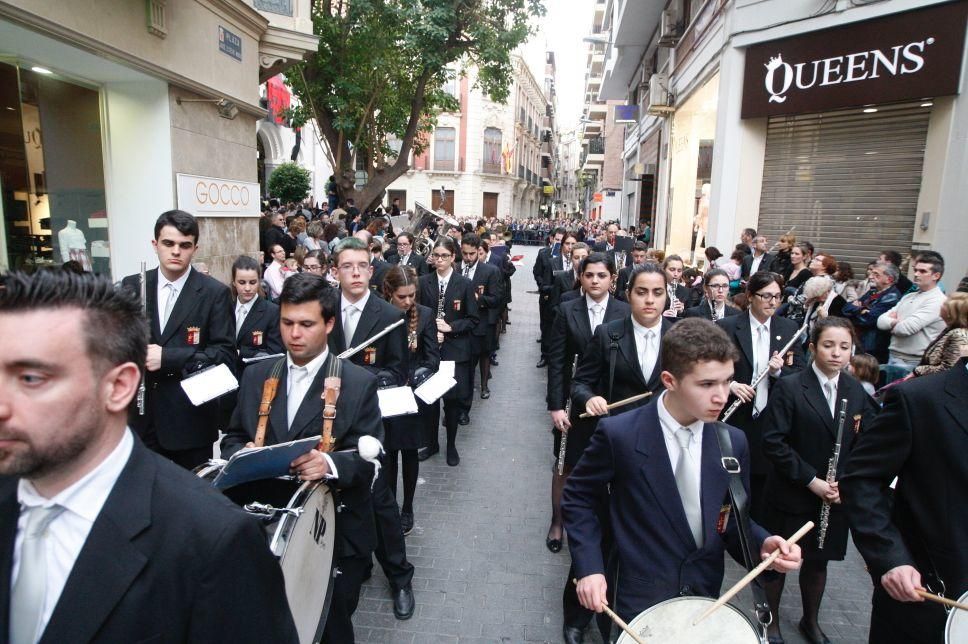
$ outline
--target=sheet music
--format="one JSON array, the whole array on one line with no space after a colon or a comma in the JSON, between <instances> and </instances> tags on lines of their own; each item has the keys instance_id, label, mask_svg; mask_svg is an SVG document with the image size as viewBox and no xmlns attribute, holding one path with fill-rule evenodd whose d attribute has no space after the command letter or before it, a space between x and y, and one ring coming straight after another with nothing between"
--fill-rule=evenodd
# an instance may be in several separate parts
<instances>
[{"instance_id":1,"label":"sheet music","mask_svg":"<svg viewBox=\"0 0 968 644\"><path fill-rule=\"evenodd\" d=\"M243 448L234 454L212 482L217 489L226 489L246 482L288 475L290 463L297 458L315 448L320 442L320 436L314 436L309 438L263 447Z\"/></svg>"},{"instance_id":2,"label":"sheet music","mask_svg":"<svg viewBox=\"0 0 968 644\"><path fill-rule=\"evenodd\" d=\"M422 384L413 392L427 404L431 404L439 399L452 388L457 384L452 374L453 370L453 362L450 362L451 374L449 375L443 371L445 362L441 362L441 370L432 376Z\"/></svg>"},{"instance_id":3,"label":"sheet music","mask_svg":"<svg viewBox=\"0 0 968 644\"><path fill-rule=\"evenodd\" d=\"M379 404L383 418L398 416L417 413L418 407L412 388L405 386L398 387L379 389L378 392Z\"/></svg>"},{"instance_id":4,"label":"sheet music","mask_svg":"<svg viewBox=\"0 0 968 644\"><path fill-rule=\"evenodd\" d=\"M226 364L221 364L202 370L182 380L180 385L194 406L199 406L220 396L238 389L238 381Z\"/></svg>"}]
</instances>

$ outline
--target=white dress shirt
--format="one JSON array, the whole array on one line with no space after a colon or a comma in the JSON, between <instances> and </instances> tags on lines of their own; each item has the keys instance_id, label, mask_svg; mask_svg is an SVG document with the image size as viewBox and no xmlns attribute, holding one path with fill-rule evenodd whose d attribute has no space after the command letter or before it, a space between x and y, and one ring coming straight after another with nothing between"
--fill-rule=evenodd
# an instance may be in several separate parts
<instances>
[{"instance_id":1,"label":"white dress shirt","mask_svg":"<svg viewBox=\"0 0 968 644\"><path fill-rule=\"evenodd\" d=\"M361 298L355 302L351 302L346 298L344 293L341 292L340 299L340 304L341 320L344 325L344 336L348 347L351 345L352 337L346 337L345 328L345 324L347 311L350 306L354 307L359 311L359 315L356 320L357 326L361 318L362 313L368 301L371 290L368 288Z\"/></svg>"},{"instance_id":2,"label":"white dress shirt","mask_svg":"<svg viewBox=\"0 0 968 644\"><path fill-rule=\"evenodd\" d=\"M479 262L475 262L470 266L469 266L467 271L464 276L469 280L473 281L476 271Z\"/></svg>"},{"instance_id":3,"label":"white dress shirt","mask_svg":"<svg viewBox=\"0 0 968 644\"><path fill-rule=\"evenodd\" d=\"M649 382L658 360L661 335L661 318L653 327L646 327L638 323L633 316L632 321L637 354L640 358L640 367L642 371L644 381Z\"/></svg>"},{"instance_id":4,"label":"white dress shirt","mask_svg":"<svg viewBox=\"0 0 968 644\"><path fill-rule=\"evenodd\" d=\"M752 260L750 269L749 274L751 276L758 272L761 263L765 255L766 254L757 256L754 252Z\"/></svg>"},{"instance_id":5,"label":"white dress shirt","mask_svg":"<svg viewBox=\"0 0 968 644\"><path fill-rule=\"evenodd\" d=\"M236 309L236 334L237 336L245 320L258 298L258 294L256 294L248 303L242 303L241 298L237 298Z\"/></svg>"},{"instance_id":6,"label":"white dress shirt","mask_svg":"<svg viewBox=\"0 0 968 644\"><path fill-rule=\"evenodd\" d=\"M43 497L26 478L19 479L17 493L21 508L14 548L10 583L12 589L19 573L20 554L22 549L27 519L27 508L57 505L66 509L49 523L46 542L47 558L47 573L46 594L37 633L38 638L42 634L48 623L74 565L98 516L122 471L130 458L134 443L131 431L127 428L117 446L97 467L75 483L50 499Z\"/></svg>"},{"instance_id":7,"label":"white dress shirt","mask_svg":"<svg viewBox=\"0 0 968 644\"><path fill-rule=\"evenodd\" d=\"M304 367L307 371L307 376L302 387L298 391L293 391L293 381L291 377L287 378L287 405L295 403L294 397L298 399L298 404L295 405L295 409L298 409L310 387L316 378L321 367L325 364L329 354L328 348L324 348L323 352L308 362ZM328 464L330 473L324 477L327 479L334 479L338 478L338 472L335 465L329 454L324 452L323 455ZM294 369L300 367L292 361L291 355L287 354L287 365L288 373L291 374Z\"/></svg>"},{"instance_id":8,"label":"white dress shirt","mask_svg":"<svg viewBox=\"0 0 968 644\"><path fill-rule=\"evenodd\" d=\"M593 334L598 325L604 322L604 316L608 306L609 297L607 293L601 302L596 302L590 295L586 294L585 297L588 314L589 324ZM601 307L599 316L597 318L594 310L597 305Z\"/></svg>"},{"instance_id":9,"label":"white dress shirt","mask_svg":"<svg viewBox=\"0 0 968 644\"><path fill-rule=\"evenodd\" d=\"M446 291L450 280L454 272L452 267L445 276L442 276L438 273L437 275L439 286L438 288Z\"/></svg>"},{"instance_id":10,"label":"white dress shirt","mask_svg":"<svg viewBox=\"0 0 968 644\"><path fill-rule=\"evenodd\" d=\"M266 269L263 275L265 281L269 289L269 297L276 299L280 296L285 280L288 274L283 272L284 265L273 260Z\"/></svg>"},{"instance_id":11,"label":"white dress shirt","mask_svg":"<svg viewBox=\"0 0 968 644\"><path fill-rule=\"evenodd\" d=\"M698 419L689 425L683 426L671 415L663 401L668 392L663 392L660 396L657 405L657 409L664 440L673 472L675 472L680 455L681 449L675 435L677 430L681 427L688 429L692 435L688 456L693 462L696 475L696 486L699 487L701 483L700 471L701 467L702 441L704 423Z\"/></svg>"},{"instance_id":12,"label":"white dress shirt","mask_svg":"<svg viewBox=\"0 0 968 644\"><path fill-rule=\"evenodd\" d=\"M170 282L163 274L160 267L158 271L157 298L157 310L160 330L164 333L166 322L164 316L169 296L169 289L167 285L171 284L175 292L176 303L178 297L184 289L189 275L192 269L190 265L185 273L173 282Z\"/></svg>"},{"instance_id":13,"label":"white dress shirt","mask_svg":"<svg viewBox=\"0 0 968 644\"><path fill-rule=\"evenodd\" d=\"M811 367L819 382L822 393L827 401L832 417L836 415L837 396L840 372L839 372L832 378L828 378L817 366L815 362L811 362ZM832 395L828 388L828 382L832 387Z\"/></svg>"}]
</instances>

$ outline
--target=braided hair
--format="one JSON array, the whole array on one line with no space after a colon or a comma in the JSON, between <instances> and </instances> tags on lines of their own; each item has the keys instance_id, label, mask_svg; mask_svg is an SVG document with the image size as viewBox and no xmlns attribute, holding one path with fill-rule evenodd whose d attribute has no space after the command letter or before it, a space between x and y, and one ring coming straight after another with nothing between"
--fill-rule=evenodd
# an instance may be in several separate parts
<instances>
[{"instance_id":1,"label":"braided hair","mask_svg":"<svg viewBox=\"0 0 968 644\"><path fill-rule=\"evenodd\" d=\"M399 288L418 284L417 274L413 267L400 265L394 265L385 275L382 287L384 297L387 301L391 301L392 296ZM406 312L408 323L408 344L410 352L416 352L418 336L417 330L418 320L416 300Z\"/></svg>"}]
</instances>

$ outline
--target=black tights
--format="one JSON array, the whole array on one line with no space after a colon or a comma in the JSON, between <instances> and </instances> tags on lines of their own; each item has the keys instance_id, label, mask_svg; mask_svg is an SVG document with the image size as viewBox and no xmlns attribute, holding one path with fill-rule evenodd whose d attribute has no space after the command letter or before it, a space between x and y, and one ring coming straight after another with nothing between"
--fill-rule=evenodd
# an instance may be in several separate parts
<instances>
[{"instance_id":1,"label":"black tights","mask_svg":"<svg viewBox=\"0 0 968 644\"><path fill-rule=\"evenodd\" d=\"M491 365L490 361L491 353L483 353L479 355L479 368L481 383L481 389L489 388L488 387L490 376L490 371Z\"/></svg>"},{"instance_id":2,"label":"black tights","mask_svg":"<svg viewBox=\"0 0 968 644\"><path fill-rule=\"evenodd\" d=\"M819 632L819 611L826 584L827 574L827 561L818 561L804 560L799 573L799 583L801 594L804 626L809 630L815 632ZM779 607L786 575L780 574L773 579L766 583L765 587L770 608L773 615L773 620L769 628L769 633L774 636L779 634Z\"/></svg>"},{"instance_id":3,"label":"black tights","mask_svg":"<svg viewBox=\"0 0 968 644\"><path fill-rule=\"evenodd\" d=\"M395 500L397 497L398 453L402 458L403 502L401 513L413 514L413 503L419 471L419 461L416 449L407 449L405 450L388 450L385 464L386 472L386 479Z\"/></svg>"},{"instance_id":4,"label":"black tights","mask_svg":"<svg viewBox=\"0 0 968 644\"><path fill-rule=\"evenodd\" d=\"M563 470L563 474L559 475L557 469L557 462L553 467L553 474L551 490L552 502L552 516L548 534L548 539L562 539L563 531L563 525L561 509L561 499L564 486L571 469L567 467Z\"/></svg>"}]
</instances>

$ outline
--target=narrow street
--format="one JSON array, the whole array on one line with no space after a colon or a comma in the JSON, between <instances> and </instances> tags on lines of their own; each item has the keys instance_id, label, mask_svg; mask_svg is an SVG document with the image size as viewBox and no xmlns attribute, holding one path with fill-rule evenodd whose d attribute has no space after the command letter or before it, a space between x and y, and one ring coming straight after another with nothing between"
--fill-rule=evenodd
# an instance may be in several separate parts
<instances>
[{"instance_id":1,"label":"narrow street","mask_svg":"<svg viewBox=\"0 0 968 644\"><path fill-rule=\"evenodd\" d=\"M539 333L537 303L531 271L537 247L514 248L514 253L526 255L513 280L512 324L502 339L489 400L475 399L470 423L458 434L461 466L449 468L440 454L422 464L415 503L415 529L407 540L408 556L416 568L414 586L418 611L409 621L396 621L385 579L377 564L372 578L364 587L360 606L354 618L357 640L368 643L451 642L561 642L561 590L569 565L567 549L552 555L544 545L550 513L549 502L550 473L553 462L549 419L544 407L545 373L535 368L539 352L536 341ZM866 643L869 619L870 581L861 558L851 546L847 561L832 563L822 613L822 627L833 641L845 643ZM784 599L783 630L787 643L804 643L797 630L800 600L795 578L789 579ZM741 569L728 560L726 587L741 576ZM733 601L744 608L752 604L746 592ZM598 642L597 635L589 629L585 642Z\"/></svg>"}]
</instances>

